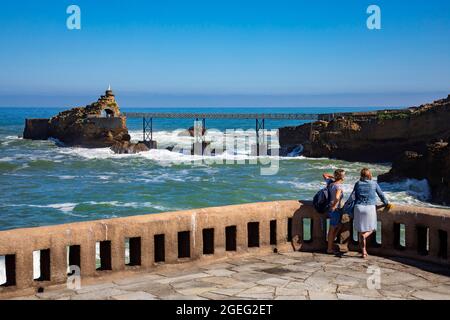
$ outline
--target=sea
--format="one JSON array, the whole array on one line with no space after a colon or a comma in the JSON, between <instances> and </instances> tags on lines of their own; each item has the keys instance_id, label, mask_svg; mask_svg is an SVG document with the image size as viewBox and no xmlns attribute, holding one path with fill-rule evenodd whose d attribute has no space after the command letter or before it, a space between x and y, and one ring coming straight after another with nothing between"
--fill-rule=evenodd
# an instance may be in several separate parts
<instances>
[{"instance_id":1,"label":"sea","mask_svg":"<svg viewBox=\"0 0 450 320\"><path fill-rule=\"evenodd\" d=\"M39 141L23 140L22 136L25 118L48 118L65 109L28 107L30 108L0 108L0 230L147 214L205 207L291 199L311 200L314 195L324 184L322 173L341 168L346 170L345 194L349 195L362 167L370 167L375 176L388 171L391 164L372 164L321 158L308 158L296 153L283 157L275 155L256 157L251 155L247 147L255 142L255 120L206 120L207 133L206 138L217 149L225 145L224 150L208 157L194 156L186 153L183 148L189 149L194 139L186 134L186 129L194 125L194 119L153 119L153 137L159 148L137 154L115 154L108 148L89 149L85 148L65 147L55 140ZM248 113L327 113L376 110L377 108L181 108L122 108L121 112L195 112ZM426 180L420 181L408 179L397 183L380 183L381 187L393 203L432 206L429 202L430 190ZM289 120L266 120L264 133L272 148L278 144L277 129L284 126L295 126L306 122ZM142 140L142 119L127 119L127 125L133 141ZM167 147L176 147L170 152Z\"/></svg>"}]
</instances>

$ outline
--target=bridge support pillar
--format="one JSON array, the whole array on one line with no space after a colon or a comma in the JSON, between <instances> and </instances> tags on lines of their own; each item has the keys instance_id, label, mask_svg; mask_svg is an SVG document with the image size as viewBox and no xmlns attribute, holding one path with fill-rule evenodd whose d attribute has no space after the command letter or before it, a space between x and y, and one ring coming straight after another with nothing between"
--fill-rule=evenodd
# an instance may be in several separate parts
<instances>
[{"instance_id":1,"label":"bridge support pillar","mask_svg":"<svg viewBox=\"0 0 450 320\"><path fill-rule=\"evenodd\" d=\"M153 117L148 120L144 117L143 118L143 141L139 141L145 144L149 149L157 149L157 142L153 140Z\"/></svg>"},{"instance_id":2,"label":"bridge support pillar","mask_svg":"<svg viewBox=\"0 0 450 320\"><path fill-rule=\"evenodd\" d=\"M251 155L254 156L260 156L260 155L264 156L268 154L267 151L267 144L265 143L264 134L265 124L265 120L264 118L260 120L261 119L255 118L256 123L255 127L256 135L256 144L251 146ZM262 133L259 131L262 130Z\"/></svg>"}]
</instances>

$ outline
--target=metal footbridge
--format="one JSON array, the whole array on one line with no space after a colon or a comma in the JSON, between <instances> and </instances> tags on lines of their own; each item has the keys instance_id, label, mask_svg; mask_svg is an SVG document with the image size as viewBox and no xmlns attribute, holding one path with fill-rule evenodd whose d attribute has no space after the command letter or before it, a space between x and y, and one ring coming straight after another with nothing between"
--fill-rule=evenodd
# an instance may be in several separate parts
<instances>
[{"instance_id":1,"label":"metal footbridge","mask_svg":"<svg viewBox=\"0 0 450 320\"><path fill-rule=\"evenodd\" d=\"M256 119L263 120L261 119L284 120L316 120L328 118L330 116L334 117L336 114L315 114L293 113L174 113L166 112L168 113L160 112L127 112L123 114L128 118L145 118L150 119L154 118L177 119Z\"/></svg>"},{"instance_id":2,"label":"metal footbridge","mask_svg":"<svg viewBox=\"0 0 450 320\"><path fill-rule=\"evenodd\" d=\"M325 113L320 114L294 113L188 113L178 112L174 113L170 112L125 112L121 113L128 118L142 118L143 134L143 142L147 144L150 148L156 148L156 143L153 139L153 119L193 119L197 121L202 120L202 130L206 128L206 119L255 119L257 154L259 154L259 144L260 130L265 130L265 120L309 120L311 121L324 120L328 121L339 116L345 116L346 113L333 114Z\"/></svg>"}]
</instances>

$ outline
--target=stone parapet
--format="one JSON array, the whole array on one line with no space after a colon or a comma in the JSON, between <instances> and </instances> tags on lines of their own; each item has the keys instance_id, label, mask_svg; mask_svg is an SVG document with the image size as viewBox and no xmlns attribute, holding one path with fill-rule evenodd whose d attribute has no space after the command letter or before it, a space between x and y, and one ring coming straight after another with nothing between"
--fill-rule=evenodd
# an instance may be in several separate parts
<instances>
[{"instance_id":1,"label":"stone parapet","mask_svg":"<svg viewBox=\"0 0 450 320\"><path fill-rule=\"evenodd\" d=\"M0 232L0 255L5 257L7 283L0 287L0 296L19 290L34 290L39 287L65 283L68 278L68 264L80 267L82 277L96 277L117 272L152 270L162 264L178 264L191 261L210 261L249 253L256 254L275 251L284 252L291 251L295 248L302 251L322 251L326 245L326 216L317 214L309 202L289 201L272 202L216 207L84 222L42 227L10 230ZM369 249L370 254L406 257L450 266L449 257L450 210L400 206L392 210L378 212L382 235L381 243L374 242ZM33 254L40 250L40 278L34 279ZM357 244L352 239L347 247L351 250L357 250ZM130 253L126 264L126 249Z\"/></svg>"}]
</instances>

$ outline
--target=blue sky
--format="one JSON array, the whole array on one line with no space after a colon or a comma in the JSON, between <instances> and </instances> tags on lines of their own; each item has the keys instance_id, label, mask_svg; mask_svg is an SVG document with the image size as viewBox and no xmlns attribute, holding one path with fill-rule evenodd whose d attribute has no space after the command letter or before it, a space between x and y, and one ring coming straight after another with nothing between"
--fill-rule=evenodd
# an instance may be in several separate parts
<instances>
[{"instance_id":1,"label":"blue sky","mask_svg":"<svg viewBox=\"0 0 450 320\"><path fill-rule=\"evenodd\" d=\"M396 105L420 103L450 93L450 1L357 0L335 1L280 0L276 1L231 0L187 1L164 0L136 1L60 1L22 1L2 1L0 8L0 106L55 106L71 103L85 104L95 99L110 83L123 104L130 106L265 106ZM67 30L66 25L66 9L71 3L81 7L82 30ZM382 30L366 29L366 9L371 4L380 5L382 15Z\"/></svg>"}]
</instances>

